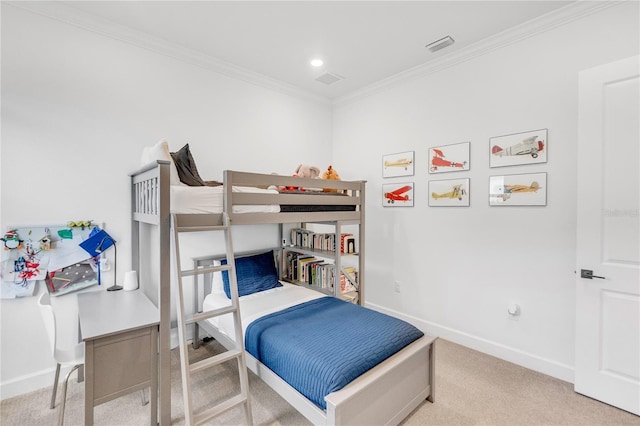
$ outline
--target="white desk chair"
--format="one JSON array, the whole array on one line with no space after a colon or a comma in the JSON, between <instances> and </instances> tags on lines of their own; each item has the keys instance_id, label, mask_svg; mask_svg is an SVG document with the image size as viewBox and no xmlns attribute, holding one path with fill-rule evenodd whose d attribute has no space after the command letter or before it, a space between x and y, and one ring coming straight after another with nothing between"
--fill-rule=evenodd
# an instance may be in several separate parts
<instances>
[{"instance_id":1,"label":"white desk chair","mask_svg":"<svg viewBox=\"0 0 640 426\"><path fill-rule=\"evenodd\" d=\"M71 348L61 349L57 347L56 321L54 312L50 302L50 296L46 289L39 299L38 304L48 336L51 347L52 353L57 364L50 407L52 410L55 406L57 389L61 367L72 367L64 380L63 391L58 424L59 426L63 425L68 380L72 373L76 370L83 367L84 363L85 347L84 342L80 342L76 344ZM141 390L141 397L142 405L146 405L148 402L145 398L144 390Z\"/></svg>"},{"instance_id":2,"label":"white desk chair","mask_svg":"<svg viewBox=\"0 0 640 426\"><path fill-rule=\"evenodd\" d=\"M67 367L71 366L72 368L66 376L63 386L63 391L58 424L63 425L68 380L72 373L79 368L83 367L84 361L84 342L76 343L73 347L62 349L57 347L56 326L55 314L51 305L49 292L45 291L39 298L38 304L48 336L53 356L57 363L50 408L54 409L59 377L61 367Z\"/></svg>"}]
</instances>

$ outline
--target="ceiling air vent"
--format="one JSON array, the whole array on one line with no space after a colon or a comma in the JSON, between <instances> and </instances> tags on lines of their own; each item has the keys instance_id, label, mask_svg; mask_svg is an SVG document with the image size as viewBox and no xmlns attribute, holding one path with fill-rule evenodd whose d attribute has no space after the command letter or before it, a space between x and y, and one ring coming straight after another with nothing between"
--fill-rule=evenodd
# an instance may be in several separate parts
<instances>
[{"instance_id":1,"label":"ceiling air vent","mask_svg":"<svg viewBox=\"0 0 640 426\"><path fill-rule=\"evenodd\" d=\"M344 79L344 77L328 72L325 73L317 77L315 80L325 84L330 85Z\"/></svg>"},{"instance_id":2,"label":"ceiling air vent","mask_svg":"<svg viewBox=\"0 0 640 426\"><path fill-rule=\"evenodd\" d=\"M426 45L425 47L432 52L432 53L442 49L451 45L455 42L453 38L451 36L447 36L443 38L431 43Z\"/></svg>"}]
</instances>

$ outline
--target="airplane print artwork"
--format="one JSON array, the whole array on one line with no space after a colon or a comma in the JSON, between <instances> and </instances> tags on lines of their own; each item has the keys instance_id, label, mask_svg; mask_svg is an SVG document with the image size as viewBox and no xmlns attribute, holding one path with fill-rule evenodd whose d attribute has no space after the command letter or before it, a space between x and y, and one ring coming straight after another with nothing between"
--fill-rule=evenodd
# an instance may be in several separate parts
<instances>
[{"instance_id":1,"label":"airplane print artwork","mask_svg":"<svg viewBox=\"0 0 640 426\"><path fill-rule=\"evenodd\" d=\"M435 173L455 171L469 170L469 160L470 142L449 145L429 148L429 173Z\"/></svg>"},{"instance_id":2,"label":"airplane print artwork","mask_svg":"<svg viewBox=\"0 0 640 426\"><path fill-rule=\"evenodd\" d=\"M547 139L547 128L534 131L497 137L490 139L490 167L496 167L528 164L543 163L547 161L548 142Z\"/></svg>"},{"instance_id":3,"label":"airplane print artwork","mask_svg":"<svg viewBox=\"0 0 640 426\"><path fill-rule=\"evenodd\" d=\"M413 190L414 188L413 183L396 183L392 184L383 184L383 206L392 206L396 207L401 206L413 206Z\"/></svg>"},{"instance_id":4,"label":"airplane print artwork","mask_svg":"<svg viewBox=\"0 0 640 426\"><path fill-rule=\"evenodd\" d=\"M393 167L397 167L404 168L404 170L407 170L413 163L412 159L406 158L400 158L400 159L392 161L388 160L384 162L384 167L386 168Z\"/></svg>"},{"instance_id":5,"label":"airplane print artwork","mask_svg":"<svg viewBox=\"0 0 640 426\"><path fill-rule=\"evenodd\" d=\"M429 189L430 195L429 202L429 206L469 206L469 178L463 179L437 180L429 181Z\"/></svg>"},{"instance_id":6,"label":"airplane print artwork","mask_svg":"<svg viewBox=\"0 0 640 426\"><path fill-rule=\"evenodd\" d=\"M528 174L497 176L490 176L490 205L546 205L546 197L547 173L535 173L533 174Z\"/></svg>"},{"instance_id":7,"label":"airplane print artwork","mask_svg":"<svg viewBox=\"0 0 640 426\"><path fill-rule=\"evenodd\" d=\"M544 142L538 139L537 135L532 136L532 137L525 139L514 145L505 148L495 145L492 148L492 154L500 157L504 156L527 155L531 155L532 158L538 158L538 153L544 150Z\"/></svg>"},{"instance_id":8,"label":"airplane print artwork","mask_svg":"<svg viewBox=\"0 0 640 426\"><path fill-rule=\"evenodd\" d=\"M414 151L408 151L403 153L391 154L383 156L383 178L402 176L410 176L414 174Z\"/></svg>"},{"instance_id":9,"label":"airplane print artwork","mask_svg":"<svg viewBox=\"0 0 640 426\"><path fill-rule=\"evenodd\" d=\"M461 201L463 196L466 195L466 191L463 186L464 185L458 184L460 185L454 185L449 192L439 194L435 192L432 192L432 196L434 199L447 198L452 199L456 198Z\"/></svg>"}]
</instances>

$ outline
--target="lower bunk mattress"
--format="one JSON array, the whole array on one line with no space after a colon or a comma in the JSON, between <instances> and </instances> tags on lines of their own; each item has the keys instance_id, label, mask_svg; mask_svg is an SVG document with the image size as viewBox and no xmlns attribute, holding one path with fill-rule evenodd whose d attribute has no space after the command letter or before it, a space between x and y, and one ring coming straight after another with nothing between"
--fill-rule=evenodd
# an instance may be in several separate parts
<instances>
[{"instance_id":1,"label":"lower bunk mattress","mask_svg":"<svg viewBox=\"0 0 640 426\"><path fill-rule=\"evenodd\" d=\"M265 365L308 399L321 408L326 409L325 396L342 388L358 377L424 335L414 326L396 318L298 286L284 283L281 287L241 297L240 302L246 349L252 356ZM230 338L234 337L232 316L217 317L212 324ZM205 299L204 310L222 306L220 295L210 295Z\"/></svg>"}]
</instances>

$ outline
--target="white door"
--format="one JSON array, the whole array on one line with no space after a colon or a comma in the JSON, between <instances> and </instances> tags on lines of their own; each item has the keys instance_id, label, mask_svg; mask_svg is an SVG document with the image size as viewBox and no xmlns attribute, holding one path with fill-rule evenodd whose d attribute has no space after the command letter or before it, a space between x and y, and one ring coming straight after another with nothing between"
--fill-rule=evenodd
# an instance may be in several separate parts
<instances>
[{"instance_id":1,"label":"white door","mask_svg":"<svg viewBox=\"0 0 640 426\"><path fill-rule=\"evenodd\" d=\"M640 95L639 56L580 72L578 162L577 266L575 373L575 391L636 414L640 415L640 150Z\"/></svg>"}]
</instances>

